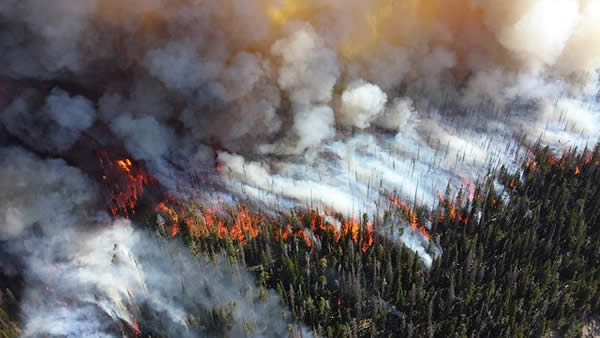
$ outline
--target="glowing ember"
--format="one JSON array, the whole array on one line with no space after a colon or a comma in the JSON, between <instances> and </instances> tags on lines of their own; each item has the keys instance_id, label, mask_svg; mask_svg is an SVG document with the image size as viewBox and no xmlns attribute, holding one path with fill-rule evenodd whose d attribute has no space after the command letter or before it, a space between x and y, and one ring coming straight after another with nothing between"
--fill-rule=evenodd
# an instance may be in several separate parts
<instances>
[{"instance_id":1,"label":"glowing ember","mask_svg":"<svg viewBox=\"0 0 600 338\"><path fill-rule=\"evenodd\" d=\"M528 160L525 164L525 167L533 171L535 171L537 168L537 161Z\"/></svg>"},{"instance_id":2,"label":"glowing ember","mask_svg":"<svg viewBox=\"0 0 600 338\"><path fill-rule=\"evenodd\" d=\"M454 220L456 217L456 208L454 206L450 206L450 214L449 216L451 220Z\"/></svg>"},{"instance_id":3,"label":"glowing ember","mask_svg":"<svg viewBox=\"0 0 600 338\"><path fill-rule=\"evenodd\" d=\"M127 159L123 159L121 160L117 160L116 162L118 166L122 168L125 172L131 172L132 164L131 160Z\"/></svg>"},{"instance_id":4,"label":"glowing ember","mask_svg":"<svg viewBox=\"0 0 600 338\"><path fill-rule=\"evenodd\" d=\"M133 325L134 335L137 337L141 336L141 332L140 328L139 323L138 321L134 319Z\"/></svg>"}]
</instances>

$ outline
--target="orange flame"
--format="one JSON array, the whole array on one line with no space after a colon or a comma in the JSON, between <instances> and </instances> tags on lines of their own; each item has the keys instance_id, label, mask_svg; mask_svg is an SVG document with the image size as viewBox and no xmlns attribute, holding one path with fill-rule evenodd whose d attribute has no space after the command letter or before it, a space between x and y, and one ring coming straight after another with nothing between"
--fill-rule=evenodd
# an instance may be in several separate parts
<instances>
[{"instance_id":1,"label":"orange flame","mask_svg":"<svg viewBox=\"0 0 600 338\"><path fill-rule=\"evenodd\" d=\"M537 169L537 161L533 160L529 160L525 163L525 167L534 171Z\"/></svg>"},{"instance_id":2,"label":"orange flame","mask_svg":"<svg viewBox=\"0 0 600 338\"><path fill-rule=\"evenodd\" d=\"M298 237L303 239L306 243L308 247L312 247L312 241L309 235L303 230L299 230L297 233Z\"/></svg>"},{"instance_id":3,"label":"orange flame","mask_svg":"<svg viewBox=\"0 0 600 338\"><path fill-rule=\"evenodd\" d=\"M579 167L578 165L575 169L575 175L579 175L581 172L580 168Z\"/></svg>"},{"instance_id":4,"label":"orange flame","mask_svg":"<svg viewBox=\"0 0 600 338\"><path fill-rule=\"evenodd\" d=\"M372 223L369 222L366 227L365 232L363 236L362 251L365 252L373 245L374 239L374 232Z\"/></svg>"},{"instance_id":5,"label":"orange flame","mask_svg":"<svg viewBox=\"0 0 600 338\"><path fill-rule=\"evenodd\" d=\"M124 171L128 173L131 172L132 164L131 160L126 158L126 159L117 160L116 162L118 166L122 168Z\"/></svg>"},{"instance_id":6,"label":"orange flame","mask_svg":"<svg viewBox=\"0 0 600 338\"><path fill-rule=\"evenodd\" d=\"M450 207L450 214L449 216L451 220L454 220L456 217L456 209L452 204Z\"/></svg>"},{"instance_id":7,"label":"orange flame","mask_svg":"<svg viewBox=\"0 0 600 338\"><path fill-rule=\"evenodd\" d=\"M109 206L111 213L115 216L120 213L127 218L130 214L135 214L135 209L137 201L142 197L144 190L144 186L155 182L155 179L139 166L135 166L133 162L127 158L121 158L113 161L107 151L101 151L99 158L99 162L103 171L102 180L106 182L110 192L109 201Z\"/></svg>"},{"instance_id":8,"label":"orange flame","mask_svg":"<svg viewBox=\"0 0 600 338\"><path fill-rule=\"evenodd\" d=\"M134 335L137 337L141 336L141 332L142 333L140 329L139 323L138 321L134 319L133 323Z\"/></svg>"},{"instance_id":9,"label":"orange flame","mask_svg":"<svg viewBox=\"0 0 600 338\"><path fill-rule=\"evenodd\" d=\"M391 201L394 207L399 208L403 211L406 217L411 223L411 228L413 232L418 231L426 240L430 240L430 235L428 231L425 226L419 223L416 215L406 202L403 201L396 197L384 195L385 198ZM443 198L443 196L439 195Z\"/></svg>"},{"instance_id":10,"label":"orange flame","mask_svg":"<svg viewBox=\"0 0 600 338\"><path fill-rule=\"evenodd\" d=\"M169 217L170 223L170 236L177 236L181 231L181 224L185 224L189 234L194 237L205 238L214 233L219 239L230 239L245 245L248 240L258 237L260 233L269 229L264 225L269 224L259 215L252 213L242 206L233 207L221 210L214 207L198 210L199 214L195 216L191 213L186 214L178 208L176 199L170 198L166 201L159 203L155 206L155 211ZM331 224L325 222L323 217L316 212L311 210L305 216L310 218L310 228L299 229L295 230L291 224L284 228L278 229L274 234L276 238L281 238L285 241L293 237L301 239L310 249L314 246L315 240L319 240L319 235L328 232L333 234L335 242L339 241L342 236L349 236L355 244L359 245L363 252L368 250L374 244L374 227L370 222L363 226L356 220L350 220L344 221L341 228L337 229Z\"/></svg>"}]
</instances>

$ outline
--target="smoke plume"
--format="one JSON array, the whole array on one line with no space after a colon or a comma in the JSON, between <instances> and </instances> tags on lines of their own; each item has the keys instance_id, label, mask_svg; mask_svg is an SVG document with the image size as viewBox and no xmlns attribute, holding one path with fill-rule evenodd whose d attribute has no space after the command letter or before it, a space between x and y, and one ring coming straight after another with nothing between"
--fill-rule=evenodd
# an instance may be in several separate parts
<instances>
[{"instance_id":1,"label":"smoke plume","mask_svg":"<svg viewBox=\"0 0 600 338\"><path fill-rule=\"evenodd\" d=\"M119 329L115 323L126 323L134 329L140 325L153 331L185 337L195 337L194 325L210 317L211 312L221 308L231 316L224 318L231 327L227 332L234 335L281 336L288 333L287 313L282 306L278 296L272 290L263 295L245 268L218 255L212 259L192 257L178 242L169 242L134 229L128 220L112 221L98 206L96 185L81 171L55 159L43 160L19 148L2 148L0 160L0 216L3 220L0 235L4 250L18 258L18 262L0 260L2 271L11 271L11 264L24 264L27 283L22 304L23 336L115 336Z\"/></svg>"},{"instance_id":2,"label":"smoke plume","mask_svg":"<svg viewBox=\"0 0 600 338\"><path fill-rule=\"evenodd\" d=\"M134 278L138 266L131 261L153 255L139 243L154 243L126 225L99 230L106 223L95 183L81 172L92 166L88 154L100 148L118 148L140 161L170 194L212 201L216 194L231 203L249 199L254 205L273 211L300 208L332 209L354 219L365 213L380 220L391 193L414 205L432 207L449 182L453 191L464 190L499 166L515 167L528 152L527 147L539 141L557 151L594 143L600 135L600 110L597 93L600 64L600 0L459 0L455 1L383 0L228 0L223 2L156 0L55 0L51 6L34 0L7 0L0 5L0 131L0 143L11 145L0 150L2 238L15 240L14 253L24 255L34 294L56 259L73 268L64 277L76 284L78 265L91 276L123 271L123 278ZM98 312L130 323L122 306L131 297L141 297L151 306L163 306L164 320L182 335L186 332L180 316L188 307L178 295L185 288L165 290L160 296L131 294L122 289L107 292L99 279L81 286L101 298L75 301L58 314L25 306L28 334L40 334L48 320L61 319L65 326L47 334L106 333ZM390 221L398 224L407 231L394 237L416 250L427 265L443 248L427 251L427 242L399 218ZM200 168L219 167L220 187L196 191L186 180ZM144 265L148 290L158 285L155 275L185 266L158 261ZM102 259L111 253L99 243L120 242L117 255L129 266L111 265ZM75 292L75 285L67 283L59 295ZM81 252L89 252L90 262L77 262ZM30 153L67 160L43 160ZM194 262L215 270L219 264ZM135 279L120 281L126 289Z\"/></svg>"}]
</instances>

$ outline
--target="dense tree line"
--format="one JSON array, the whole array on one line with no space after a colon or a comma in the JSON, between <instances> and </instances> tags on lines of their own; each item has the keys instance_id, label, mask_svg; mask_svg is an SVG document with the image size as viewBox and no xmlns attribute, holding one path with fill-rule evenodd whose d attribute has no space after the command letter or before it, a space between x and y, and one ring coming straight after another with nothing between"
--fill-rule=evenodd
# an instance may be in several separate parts
<instances>
[{"instance_id":1,"label":"dense tree line","mask_svg":"<svg viewBox=\"0 0 600 338\"><path fill-rule=\"evenodd\" d=\"M409 210L390 204L383 220L374 221L365 215L352 226L342 215L329 215L340 223L325 220L323 211L295 211L281 217L259 212L243 218L250 223L236 228L250 233L226 236L221 228L199 235L190 224L204 223L208 210L192 201L183 205L179 213L152 212L145 215L148 229L162 237L178 236L194 254L211 258L224 251L234 267L246 267L255 274L261 291L257 299L269 297L268 289L276 290L291 312L281 314L307 327L321 337L437 337L458 336L507 337L544 336L553 331L569 336L578 336L588 316L600 313L600 144L592 150L569 151L557 157L549 148L536 148L518 171L504 168L473 187L451 191L449 187L434 210ZM188 327L202 335L227 336L231 326L231 308L236 304L222 304L188 315ZM431 235L427 252L435 257L430 267L426 267L420 257L397 240L398 231L416 231L410 225L416 223L430 225ZM0 337L17 337L20 332L15 322L17 301L9 290L0 291ZM226 215L219 216L225 227L233 228L241 213L250 214L250 208L229 209ZM290 336L301 336L300 326L290 325ZM160 337L168 333L150 332L142 329L142 336ZM247 323L246 333L252 337L253 323ZM170 222L176 222L176 232L166 226ZM144 317L152 317L141 304ZM443 249L442 255L433 255L437 248Z\"/></svg>"},{"instance_id":2,"label":"dense tree line","mask_svg":"<svg viewBox=\"0 0 600 338\"><path fill-rule=\"evenodd\" d=\"M12 317L16 317L17 309L17 299L13 294L10 289L0 290L0 338L15 338L20 336L21 332L14 318ZM13 314L15 316L10 316L9 314Z\"/></svg>"},{"instance_id":3,"label":"dense tree line","mask_svg":"<svg viewBox=\"0 0 600 338\"><path fill-rule=\"evenodd\" d=\"M600 218L600 145L593 150L570 151L557 158L549 149L536 149L520 171L511 172L505 168L476 186L470 196L462 189L454 193L448 190L435 211L415 210L414 214L421 222L430 221L432 234L429 251L437 244L444 250L428 270L420 258L400 243L378 235L367 249L363 244L368 217L364 214L358 240L350 233L336 233L332 227L316 228L314 222L325 222L317 213L297 212L283 218L257 217L263 231L243 242L220 237L215 234L207 237L194 236L182 222L180 236L195 254L210 254L224 249L232 261L246 265L255 272L261 289L276 289L296 319L312 328L320 336L408 336L444 337L449 336L543 336L554 330L570 336L579 334L587 316L600 310ZM406 215L392 207L386 214L386 224L407 224ZM309 241L305 235L282 236L282 229L291 228L294 235L302 229L313 229L315 238ZM188 218L203 213L203 206L190 206ZM376 234L390 230L374 224Z\"/></svg>"}]
</instances>

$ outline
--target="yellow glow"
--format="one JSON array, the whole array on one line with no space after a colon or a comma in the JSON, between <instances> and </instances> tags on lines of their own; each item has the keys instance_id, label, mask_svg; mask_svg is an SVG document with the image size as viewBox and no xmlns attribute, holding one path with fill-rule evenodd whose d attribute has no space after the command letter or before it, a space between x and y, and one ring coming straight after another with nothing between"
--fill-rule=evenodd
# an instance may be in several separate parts
<instances>
[{"instance_id":1,"label":"yellow glow","mask_svg":"<svg viewBox=\"0 0 600 338\"><path fill-rule=\"evenodd\" d=\"M270 3L266 5L266 12L272 22L279 25L283 25L294 19L308 19L315 10L317 9L314 2L309 0L281 0L281 4L277 5Z\"/></svg>"}]
</instances>

